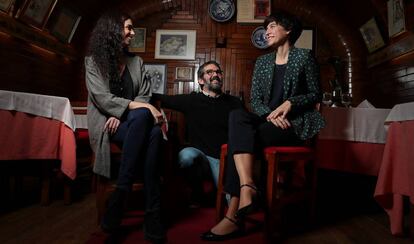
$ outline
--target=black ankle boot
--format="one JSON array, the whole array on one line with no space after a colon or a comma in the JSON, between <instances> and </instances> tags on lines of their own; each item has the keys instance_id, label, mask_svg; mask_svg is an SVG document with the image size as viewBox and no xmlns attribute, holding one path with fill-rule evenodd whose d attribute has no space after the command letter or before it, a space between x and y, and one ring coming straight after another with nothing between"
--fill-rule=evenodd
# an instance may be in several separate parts
<instances>
[{"instance_id":1,"label":"black ankle boot","mask_svg":"<svg viewBox=\"0 0 414 244\"><path fill-rule=\"evenodd\" d=\"M162 223L161 218L161 212L158 208L157 210L146 211L145 215L144 224L143 229L144 227L144 238L149 241L153 243L158 244L166 243L166 236L165 229Z\"/></svg>"},{"instance_id":2,"label":"black ankle boot","mask_svg":"<svg viewBox=\"0 0 414 244\"><path fill-rule=\"evenodd\" d=\"M112 232L119 228L122 219L123 213L124 204L126 199L127 193L127 191L116 188L116 190L112 193L107 202L107 210L103 217L103 218L101 222L101 227L104 232Z\"/></svg>"}]
</instances>

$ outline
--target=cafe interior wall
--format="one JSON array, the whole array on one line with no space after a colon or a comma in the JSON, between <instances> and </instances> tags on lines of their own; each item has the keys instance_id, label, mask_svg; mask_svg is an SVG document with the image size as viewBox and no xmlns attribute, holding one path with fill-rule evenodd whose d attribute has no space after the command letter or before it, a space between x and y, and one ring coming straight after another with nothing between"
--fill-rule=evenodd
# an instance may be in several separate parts
<instances>
[{"instance_id":1,"label":"cafe interior wall","mask_svg":"<svg viewBox=\"0 0 414 244\"><path fill-rule=\"evenodd\" d=\"M1 57L0 62L0 89L37 93L69 97L72 100L86 100L87 93L84 83L83 58L89 33L100 14L108 8L119 7L132 15L137 26L147 27L146 52L137 54L143 57L145 62L154 63L164 63L168 65L167 80L167 94L187 93L197 89L193 82L174 82L175 67L186 66L197 68L199 64L212 58L220 62L226 72L225 90L229 90L231 94L238 95L241 91L246 97L250 92L250 79L255 59L260 55L271 51L255 49L250 42L250 34L258 25L243 25L236 23L235 18L225 23L214 22L207 14L208 0L195 1L185 0L158 1L128 0L120 1L110 0L102 2L97 0L86 1L76 0L61 0L57 3L69 7L80 13L82 19L71 44L67 44L68 49L73 49L74 56L69 57L44 47L39 47L27 40L16 37L9 33L0 32ZM399 93L395 91L398 85L393 75L403 69L412 70L413 53L396 60L391 60L369 68L366 62L368 55L358 28L372 17L378 17L380 29L386 30L386 1L376 0L355 1L340 0L336 1L320 0L309 1L305 0L272 0L272 9L284 9L299 16L306 26L314 28L317 34L315 55L321 67L321 83L323 91L330 91L329 81L334 77L335 71L328 61L330 57L339 57L343 65L343 76L341 81L346 89L350 88L353 95L353 106L367 98L377 106L390 107L397 101L414 101L414 90L410 89L413 79L408 74L408 88ZM197 29L196 59L184 61L176 60L154 60L155 29ZM403 36L412 35L413 25L412 11L414 4L412 0L406 0L407 31ZM384 81L382 86L378 87L376 83L378 70L385 70L390 67L389 79ZM217 47L216 37L225 37L227 42L226 47ZM387 40L387 45L398 45L398 40ZM34 35L49 35L44 31L34 31ZM404 95L404 99L397 100L399 95ZM2 14L0 18L9 18Z\"/></svg>"}]
</instances>

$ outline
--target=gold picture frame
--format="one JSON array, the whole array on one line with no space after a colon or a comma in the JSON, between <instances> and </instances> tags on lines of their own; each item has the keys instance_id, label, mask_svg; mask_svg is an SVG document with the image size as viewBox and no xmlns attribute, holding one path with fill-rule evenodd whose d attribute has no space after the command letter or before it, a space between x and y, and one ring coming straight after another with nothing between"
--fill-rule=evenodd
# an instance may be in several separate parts
<instances>
[{"instance_id":1,"label":"gold picture frame","mask_svg":"<svg viewBox=\"0 0 414 244\"><path fill-rule=\"evenodd\" d=\"M176 67L175 77L175 81L193 81L193 67Z\"/></svg>"},{"instance_id":2,"label":"gold picture frame","mask_svg":"<svg viewBox=\"0 0 414 244\"><path fill-rule=\"evenodd\" d=\"M57 2L57 0L26 0L21 12L18 17L20 20L28 24L38 28L42 30L45 26Z\"/></svg>"},{"instance_id":3,"label":"gold picture frame","mask_svg":"<svg viewBox=\"0 0 414 244\"><path fill-rule=\"evenodd\" d=\"M145 52L146 44L146 28L134 28L135 35L131 41L131 43L129 47L129 52L137 53L141 53Z\"/></svg>"},{"instance_id":4,"label":"gold picture frame","mask_svg":"<svg viewBox=\"0 0 414 244\"><path fill-rule=\"evenodd\" d=\"M15 1L16 0L0 0L0 10L4 12L9 13Z\"/></svg>"},{"instance_id":5,"label":"gold picture frame","mask_svg":"<svg viewBox=\"0 0 414 244\"><path fill-rule=\"evenodd\" d=\"M388 29L389 37L393 37L398 35L406 31L405 20L405 14L403 0L388 0L387 4L388 22Z\"/></svg>"},{"instance_id":6,"label":"gold picture frame","mask_svg":"<svg viewBox=\"0 0 414 244\"><path fill-rule=\"evenodd\" d=\"M382 37L374 17L370 19L370 20L360 27L360 31L368 50L370 53L377 50L385 45L385 43Z\"/></svg>"},{"instance_id":7,"label":"gold picture frame","mask_svg":"<svg viewBox=\"0 0 414 244\"><path fill-rule=\"evenodd\" d=\"M61 41L65 43L70 43L81 19L81 16L68 9L64 8L62 8L59 12L55 21L50 31L52 35L59 39Z\"/></svg>"}]
</instances>

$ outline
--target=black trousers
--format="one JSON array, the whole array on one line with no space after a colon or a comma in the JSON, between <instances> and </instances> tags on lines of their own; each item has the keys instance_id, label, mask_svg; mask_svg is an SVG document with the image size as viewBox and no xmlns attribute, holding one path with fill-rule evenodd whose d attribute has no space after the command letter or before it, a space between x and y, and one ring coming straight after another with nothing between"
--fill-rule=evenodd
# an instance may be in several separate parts
<instances>
[{"instance_id":1,"label":"black trousers","mask_svg":"<svg viewBox=\"0 0 414 244\"><path fill-rule=\"evenodd\" d=\"M134 180L138 172L137 168L143 169L144 190L146 211L160 209L160 172L159 157L162 140L162 133L159 126L154 126L154 119L150 111L145 108L140 108L128 112L126 120L121 123L117 131L110 140L122 146L122 156L117 183L117 187L125 191L130 191Z\"/></svg>"},{"instance_id":2,"label":"black trousers","mask_svg":"<svg viewBox=\"0 0 414 244\"><path fill-rule=\"evenodd\" d=\"M233 157L234 154L243 153L248 153L262 155L262 149L268 146L288 146L303 145L303 141L294 133L293 128L283 129L276 127L273 123L265 121L266 119L242 109L238 109L231 112L229 116L229 127L228 150L227 166L226 170L224 190L232 196L240 196L240 181Z\"/></svg>"}]
</instances>

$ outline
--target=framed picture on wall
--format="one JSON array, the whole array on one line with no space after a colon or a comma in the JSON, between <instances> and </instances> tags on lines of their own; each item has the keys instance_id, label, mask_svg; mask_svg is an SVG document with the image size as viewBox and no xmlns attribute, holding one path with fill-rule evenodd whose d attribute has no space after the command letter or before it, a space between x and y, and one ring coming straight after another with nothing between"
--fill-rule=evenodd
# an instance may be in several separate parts
<instances>
[{"instance_id":1,"label":"framed picture on wall","mask_svg":"<svg viewBox=\"0 0 414 244\"><path fill-rule=\"evenodd\" d=\"M271 13L271 1L269 0L237 0L237 23L263 23L265 18Z\"/></svg>"},{"instance_id":2,"label":"framed picture on wall","mask_svg":"<svg viewBox=\"0 0 414 244\"><path fill-rule=\"evenodd\" d=\"M375 18L371 18L370 20L360 27L360 31L369 52L372 52L384 46L385 44L377 25Z\"/></svg>"},{"instance_id":3,"label":"framed picture on wall","mask_svg":"<svg viewBox=\"0 0 414 244\"><path fill-rule=\"evenodd\" d=\"M389 37L392 37L397 35L405 31L406 30L405 23L405 15L404 11L403 0L388 0L387 4L388 22L388 29Z\"/></svg>"},{"instance_id":4,"label":"framed picture on wall","mask_svg":"<svg viewBox=\"0 0 414 244\"><path fill-rule=\"evenodd\" d=\"M53 25L51 29L51 34L58 38L60 40L65 43L70 43L81 19L81 16L80 16L68 9L64 8L59 11L59 12L54 24Z\"/></svg>"},{"instance_id":5,"label":"framed picture on wall","mask_svg":"<svg viewBox=\"0 0 414 244\"><path fill-rule=\"evenodd\" d=\"M48 19L56 4L57 0L27 0L25 3L19 16L19 19L26 23L38 28L42 29L45 25Z\"/></svg>"},{"instance_id":6,"label":"framed picture on wall","mask_svg":"<svg viewBox=\"0 0 414 244\"><path fill-rule=\"evenodd\" d=\"M0 0L0 10L6 12L8 14L11 9L15 0Z\"/></svg>"},{"instance_id":7,"label":"framed picture on wall","mask_svg":"<svg viewBox=\"0 0 414 244\"><path fill-rule=\"evenodd\" d=\"M193 79L193 68L191 67L176 67L175 80L178 81L192 81Z\"/></svg>"},{"instance_id":8,"label":"framed picture on wall","mask_svg":"<svg viewBox=\"0 0 414 244\"><path fill-rule=\"evenodd\" d=\"M166 93L166 89L167 77L166 78L167 72L167 65L165 64L144 64L144 68L145 70L144 75L144 79L149 80L151 83L151 89L152 93L164 94Z\"/></svg>"},{"instance_id":9,"label":"framed picture on wall","mask_svg":"<svg viewBox=\"0 0 414 244\"><path fill-rule=\"evenodd\" d=\"M146 28L134 28L135 35L133 38L129 47L129 51L131 52L138 53L145 52L146 36Z\"/></svg>"},{"instance_id":10,"label":"framed picture on wall","mask_svg":"<svg viewBox=\"0 0 414 244\"><path fill-rule=\"evenodd\" d=\"M295 45L296 47L301 48L313 50L315 51L316 45L314 31L313 29L305 28L304 28L300 36L296 42Z\"/></svg>"},{"instance_id":11,"label":"framed picture on wall","mask_svg":"<svg viewBox=\"0 0 414 244\"><path fill-rule=\"evenodd\" d=\"M196 30L156 30L155 58L156 59L176 59L195 60L196 35Z\"/></svg>"}]
</instances>

